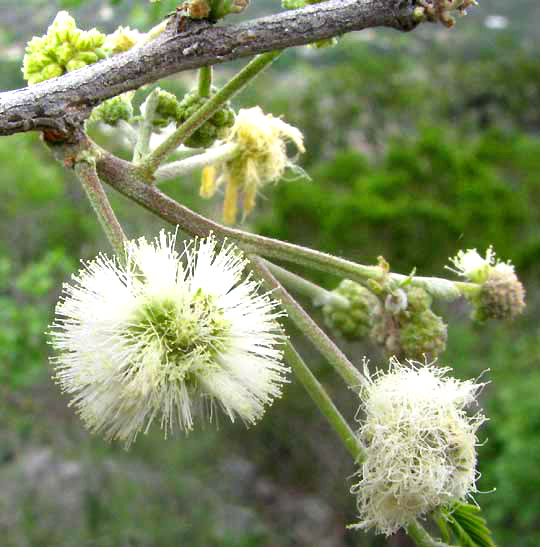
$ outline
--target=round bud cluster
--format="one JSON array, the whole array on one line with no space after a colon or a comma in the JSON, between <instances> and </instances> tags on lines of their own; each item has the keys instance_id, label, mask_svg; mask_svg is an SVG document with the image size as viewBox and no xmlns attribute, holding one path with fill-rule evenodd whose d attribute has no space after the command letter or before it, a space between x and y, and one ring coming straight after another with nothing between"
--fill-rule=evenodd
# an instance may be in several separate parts
<instances>
[{"instance_id":1,"label":"round bud cluster","mask_svg":"<svg viewBox=\"0 0 540 547\"><path fill-rule=\"evenodd\" d=\"M227 103L189 137L184 144L189 147L198 148L207 148L213 144L216 140L224 138L227 134L229 129L234 125L235 119L235 113L228 103ZM184 122L210 99L210 97L201 97L196 89L184 96L178 107L176 120L178 125Z\"/></svg>"},{"instance_id":2,"label":"round bud cluster","mask_svg":"<svg viewBox=\"0 0 540 547\"><path fill-rule=\"evenodd\" d=\"M109 125L114 126L121 120L129 121L133 116L133 110L132 99L135 92L128 92L112 98L105 101L95 108L94 108L88 122L98 122L100 121Z\"/></svg>"},{"instance_id":3,"label":"round bud cluster","mask_svg":"<svg viewBox=\"0 0 540 547\"><path fill-rule=\"evenodd\" d=\"M177 121L180 117L180 110L178 98L173 94L164 90L160 89L158 91L158 99L154 117L152 122L155 127L165 127L172 121Z\"/></svg>"},{"instance_id":4,"label":"round bud cluster","mask_svg":"<svg viewBox=\"0 0 540 547\"><path fill-rule=\"evenodd\" d=\"M35 84L48 79L60 76L66 72L78 69L104 58L106 54L103 48L106 36L94 28L89 31L84 31L77 28L75 21L66 11L60 11L46 33L43 37L35 37L28 43L23 63L23 74L29 85Z\"/></svg>"},{"instance_id":5,"label":"round bud cluster","mask_svg":"<svg viewBox=\"0 0 540 547\"><path fill-rule=\"evenodd\" d=\"M434 359L446 350L447 332L447 326L440 317L433 313L431 309L431 297L424 289L417 287L411 287L406 290L397 289L406 295L405 304L401 309L393 310L392 305L395 299L387 298L384 312L374 317L374 322L371 334L373 341L384 347L388 354L418 360L423 360L427 357Z\"/></svg>"},{"instance_id":6,"label":"round bud cluster","mask_svg":"<svg viewBox=\"0 0 540 547\"><path fill-rule=\"evenodd\" d=\"M325 304L322 309L325 321L328 326L339 333L345 338L349 340L354 340L363 338L369 335L371 330L374 316L380 313L381 307L379 300L371 291L359 284L351 280L345 279L332 292L345 298L349 303L349 307L345 308L332 301Z\"/></svg>"},{"instance_id":7,"label":"round bud cluster","mask_svg":"<svg viewBox=\"0 0 540 547\"><path fill-rule=\"evenodd\" d=\"M448 368L425 366L410 361L407 366L391 359L389 372L380 372L369 378L367 385L361 394L364 419L358 435L365 449L365 458L358 473L360 480L350 491L357 496L359 521L351 527L363 529L373 528L378 532L389 535L439 507L462 499L475 490L477 429L486 420L481 412L469 416L465 410L474 403L481 385L468 381L460 381L447 376Z\"/></svg>"},{"instance_id":8,"label":"round bud cluster","mask_svg":"<svg viewBox=\"0 0 540 547\"><path fill-rule=\"evenodd\" d=\"M523 286L513 271L499 271L496 269L490 273L488 278L482 285L479 294L472 300L475 307L473 314L474 319L481 321L489 319L513 319L524 311L525 305L525 292Z\"/></svg>"}]
</instances>

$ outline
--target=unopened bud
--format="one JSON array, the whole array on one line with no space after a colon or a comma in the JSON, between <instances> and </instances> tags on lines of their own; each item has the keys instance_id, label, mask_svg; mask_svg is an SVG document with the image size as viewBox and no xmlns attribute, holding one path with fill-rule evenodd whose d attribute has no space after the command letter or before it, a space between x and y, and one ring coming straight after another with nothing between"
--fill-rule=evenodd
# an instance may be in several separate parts
<instances>
[{"instance_id":1,"label":"unopened bud","mask_svg":"<svg viewBox=\"0 0 540 547\"><path fill-rule=\"evenodd\" d=\"M474 318L481 321L489 319L513 319L524 312L525 305L525 291L522 284L513 272L498 271L495 269L489 276L487 280L482 286L479 294L473 301L475 308L473 314Z\"/></svg>"},{"instance_id":2,"label":"unopened bud","mask_svg":"<svg viewBox=\"0 0 540 547\"><path fill-rule=\"evenodd\" d=\"M371 337L374 342L382 346L387 354L409 359L420 360L427 358L434 359L446 350L447 332L447 326L440 317L431 311L431 297L426 291L418 287L411 287L406 290L400 289L387 297L384 312L375 318L371 332Z\"/></svg>"},{"instance_id":3,"label":"unopened bud","mask_svg":"<svg viewBox=\"0 0 540 547\"><path fill-rule=\"evenodd\" d=\"M371 330L374 316L380 313L381 305L378 299L371 291L359 284L347 279L342 281L338 287L333 292L347 299L349 303L349 307L345 308L338 303L332 302L326 303L323 307L323 314L327 325L334 330L338 332L345 338L351 340L357 340L368 336Z\"/></svg>"}]
</instances>

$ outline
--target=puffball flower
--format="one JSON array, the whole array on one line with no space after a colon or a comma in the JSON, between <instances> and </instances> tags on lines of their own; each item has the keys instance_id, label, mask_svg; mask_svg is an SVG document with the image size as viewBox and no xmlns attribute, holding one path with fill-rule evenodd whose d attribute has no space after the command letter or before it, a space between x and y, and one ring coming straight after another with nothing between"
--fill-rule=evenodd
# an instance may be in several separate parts
<instances>
[{"instance_id":1,"label":"puffball flower","mask_svg":"<svg viewBox=\"0 0 540 547\"><path fill-rule=\"evenodd\" d=\"M481 411L471 416L467 414L465 408L473 403L481 386L470 381L461 381L445 376L450 369L418 364L411 361L405 366L392 358L388 373L379 372L370 378L361 395L365 419L358 433L365 450L365 458L359 471L360 480L350 491L356 495L360 521L351 527L364 529L373 528L378 532L389 535L440 506L462 499L475 490L477 429L485 419Z\"/></svg>"},{"instance_id":2,"label":"puffball flower","mask_svg":"<svg viewBox=\"0 0 540 547\"><path fill-rule=\"evenodd\" d=\"M218 251L216 240L211 236L186 246L181 256L175 249L176 235L162 233L151 243L144 238L126 243L125 265L102 254L84 265L70 284L65 284L62 296L56 308L56 319L51 330L52 344L59 354L52 359L56 372L56 379L63 391L72 395L71 404L75 406L84 423L91 431L103 433L106 438L122 440L127 448L142 430L146 433L153 421L158 420L165 434L174 429L190 432L196 407L205 407L212 412L216 402L233 422L237 416L249 425L255 423L281 391L288 369L283 365L280 344L284 341L277 320L282 314L277 303L266 294L258 294L259 284L243 274L247 261L233 244L224 244Z\"/></svg>"}]
</instances>

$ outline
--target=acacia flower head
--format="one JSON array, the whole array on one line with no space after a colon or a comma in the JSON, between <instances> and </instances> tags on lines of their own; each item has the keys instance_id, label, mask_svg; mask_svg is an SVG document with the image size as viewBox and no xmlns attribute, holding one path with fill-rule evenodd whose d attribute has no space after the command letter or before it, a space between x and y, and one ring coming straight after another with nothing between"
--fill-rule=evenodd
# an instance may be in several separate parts
<instances>
[{"instance_id":1,"label":"acacia flower head","mask_svg":"<svg viewBox=\"0 0 540 547\"><path fill-rule=\"evenodd\" d=\"M202 190L203 197L211 197L220 184L225 183L224 221L232 225L236 220L239 195L241 195L244 215L248 215L254 209L257 194L264 185L279 180L283 175L286 168L293 165L287 154L287 141L293 142L299 152L304 153L303 136L300 130L269 114L265 114L259 106L248 109L241 109L236 116L235 122L228 134L226 141L237 145L237 153L220 166L221 175L215 180L215 184L209 184L207 170Z\"/></svg>"},{"instance_id":2,"label":"acacia flower head","mask_svg":"<svg viewBox=\"0 0 540 547\"><path fill-rule=\"evenodd\" d=\"M525 291L515 272L514 267L510 262L503 262L497 259L492 247L488 247L485 258L481 257L475 249L470 249L465 252L459 251L456 257L449 259L455 267L450 269L470 281L481 285L479 292L471 295L470 300L474 307L474 318L482 321L489 318L500 319L512 319L522 313L525 307Z\"/></svg>"},{"instance_id":3,"label":"acacia flower head","mask_svg":"<svg viewBox=\"0 0 540 547\"><path fill-rule=\"evenodd\" d=\"M242 274L247 262L232 244L225 244L218 251L215 239L210 237L186 246L181 256L175 249L175 236L162 233L151 243L143 238L127 243L125 265L102 255L83 265L71 284L66 284L56 310L56 319L50 333L57 356L52 359L60 387L72 396L72 401L86 426L94 432L101 432L109 439L120 439L128 447L140 431L146 432L154 420L158 421L166 434L173 429L192 430L195 410L200 407L212 410L216 402L232 420L239 417L248 424L256 422L273 399L280 396L287 369L283 364L279 346L283 339L276 321L281 314L276 303L267 295L258 293L259 284Z\"/></svg>"},{"instance_id":4,"label":"acacia flower head","mask_svg":"<svg viewBox=\"0 0 540 547\"><path fill-rule=\"evenodd\" d=\"M470 416L465 409L474 402L481 385L470 381L459 381L447 376L449 369L426 365L410 361L405 366L392 358L388 373L379 372L369 379L368 384L361 396L365 418L359 432L359 437L365 448L366 457L359 472L360 480L351 490L357 497L359 521L353 528L375 528L378 532L389 535L436 508L462 498L475 491L477 428L485 419L480 412Z\"/></svg>"}]
</instances>

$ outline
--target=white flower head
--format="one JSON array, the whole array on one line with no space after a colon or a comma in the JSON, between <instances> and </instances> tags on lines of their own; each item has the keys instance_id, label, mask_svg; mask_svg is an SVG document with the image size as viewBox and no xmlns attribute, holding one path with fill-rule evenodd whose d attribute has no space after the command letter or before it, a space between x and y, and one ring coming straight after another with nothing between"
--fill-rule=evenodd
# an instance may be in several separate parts
<instances>
[{"instance_id":1,"label":"white flower head","mask_svg":"<svg viewBox=\"0 0 540 547\"><path fill-rule=\"evenodd\" d=\"M261 188L267 184L279 180L283 175L286 168L294 165L287 155L287 142L293 142L299 152L304 153L303 136L300 130L273 116L264 113L259 106L248 109L240 109L226 140L237 145L238 152L221 166L221 176L211 184L203 180L201 194L205 197L211 197L220 184L225 183L224 221L229 224L236 222L238 195L242 195L243 212L246 216L254 209L257 195Z\"/></svg>"},{"instance_id":2,"label":"white flower head","mask_svg":"<svg viewBox=\"0 0 540 547\"><path fill-rule=\"evenodd\" d=\"M439 506L463 498L475 490L476 470L476 431L485 418L480 412L469 417L464 409L473 403L481 385L470 381L460 381L446 376L449 369L426 365L410 361L405 366L392 358L388 373L377 372L369 381L361 396L365 419L359 431L359 437L365 448L366 457L359 471L360 480L350 491L356 495L360 521L352 528L374 528L380 533L389 535Z\"/></svg>"},{"instance_id":3,"label":"white flower head","mask_svg":"<svg viewBox=\"0 0 540 547\"><path fill-rule=\"evenodd\" d=\"M59 353L52 360L56 368L56 378L62 389L73 396L72 402L89 430L103 433L107 439L119 439L129 446L140 431L146 432L153 421L158 420L165 434L174 429L191 431L195 407L213 406L217 402L232 421L237 416L249 424L256 422L273 399L280 396L288 369L283 365L280 344L284 341L276 320L282 315L276 303L266 294L258 294L259 284L242 274L247 262L233 244L225 244L218 251L216 240L211 236L186 246L181 256L175 249L175 236L162 232L152 243L143 238L126 243L126 266L103 255L85 264L70 284L65 284L63 295L56 308L56 320L51 329L52 345Z\"/></svg>"},{"instance_id":4,"label":"white flower head","mask_svg":"<svg viewBox=\"0 0 540 547\"><path fill-rule=\"evenodd\" d=\"M449 259L455 268L447 268L472 282L481 284L485 282L492 272L507 274L514 274L514 266L509 262L502 262L497 259L492 247L490 246L486 251L486 255L484 259L475 249L470 249L464 252L460 250L455 257Z\"/></svg>"}]
</instances>

